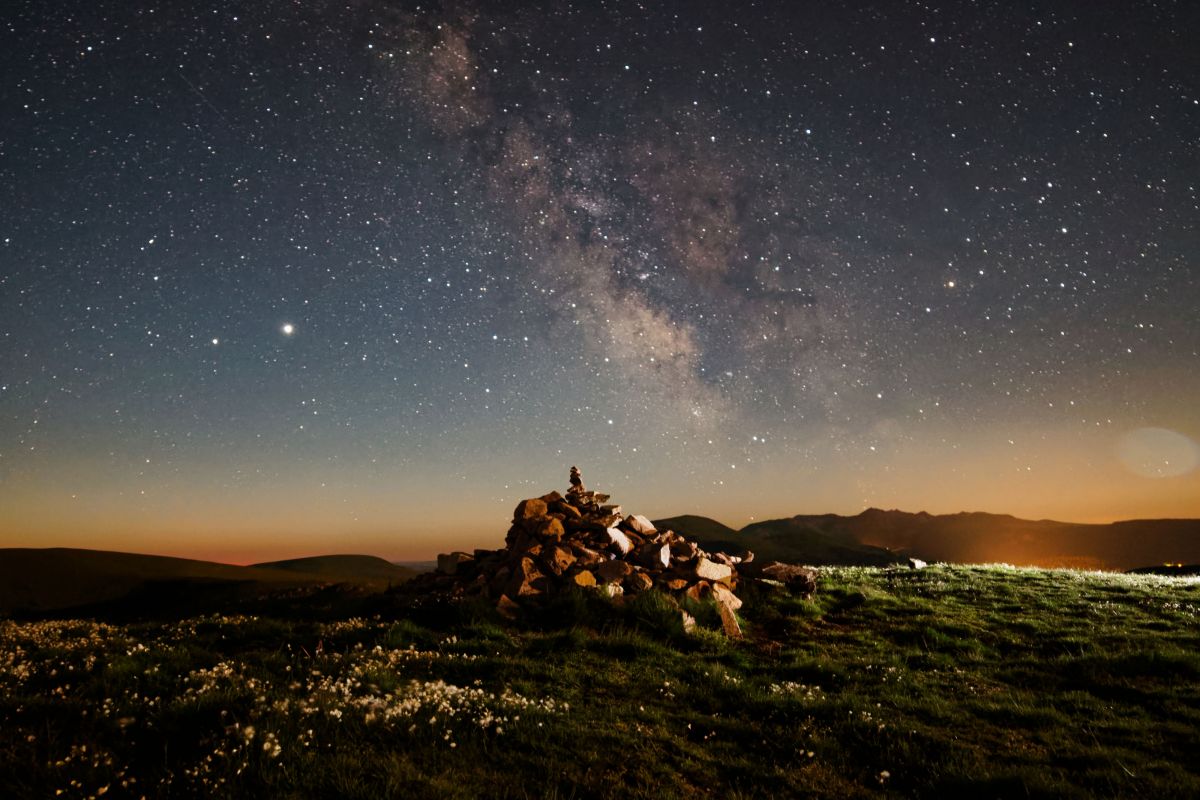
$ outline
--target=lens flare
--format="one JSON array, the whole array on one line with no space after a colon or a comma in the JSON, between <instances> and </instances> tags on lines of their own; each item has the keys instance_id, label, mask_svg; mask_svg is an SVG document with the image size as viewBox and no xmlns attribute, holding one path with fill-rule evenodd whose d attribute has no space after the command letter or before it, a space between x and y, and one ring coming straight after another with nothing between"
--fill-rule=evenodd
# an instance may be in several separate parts
<instances>
[{"instance_id":1,"label":"lens flare","mask_svg":"<svg viewBox=\"0 0 1200 800\"><path fill-rule=\"evenodd\" d=\"M1165 478L1181 476L1190 472L1200 463L1200 447L1189 437L1168 429L1152 427L1144 427L1128 432L1121 440L1118 446L1118 456L1125 467L1135 474L1150 478Z\"/></svg>"}]
</instances>

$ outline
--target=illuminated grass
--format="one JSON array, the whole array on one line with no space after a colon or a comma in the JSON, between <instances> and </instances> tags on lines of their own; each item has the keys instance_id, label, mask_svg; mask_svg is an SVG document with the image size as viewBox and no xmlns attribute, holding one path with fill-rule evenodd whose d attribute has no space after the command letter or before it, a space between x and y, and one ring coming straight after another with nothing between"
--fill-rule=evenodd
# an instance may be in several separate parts
<instances>
[{"instance_id":1,"label":"illuminated grass","mask_svg":"<svg viewBox=\"0 0 1200 800\"><path fill-rule=\"evenodd\" d=\"M565 598L546 616L507 626L483 609L325 621L214 615L163 624L109 625L93 621L0 622L0 795L17 797L166 796L517 797L857 796L880 793L928 796L1195 796L1200 790L1194 755L1200 743L1200 586L1197 580L997 567L934 567L921 571L844 568L825 570L815 599L745 593L746 642L732 643L708 629L685 637L665 604L652 597L618 610L583 598Z\"/></svg>"}]
</instances>

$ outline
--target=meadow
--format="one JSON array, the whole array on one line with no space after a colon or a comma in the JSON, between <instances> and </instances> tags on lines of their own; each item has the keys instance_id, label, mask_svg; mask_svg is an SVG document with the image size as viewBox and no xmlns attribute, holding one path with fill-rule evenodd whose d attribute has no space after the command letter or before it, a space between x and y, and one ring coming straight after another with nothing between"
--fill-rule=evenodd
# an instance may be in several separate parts
<instances>
[{"instance_id":1,"label":"meadow","mask_svg":"<svg viewBox=\"0 0 1200 800\"><path fill-rule=\"evenodd\" d=\"M818 593L808 600L778 592L743 592L744 640L724 638L713 606L691 604L701 628L686 634L676 609L653 592L621 606L584 591L565 595L511 623L481 603L441 606L387 593L319 613L215 613L187 618L116 622L97 620L0 620L0 796L9 797L719 797L1181 797L1200 793L1200 579L1053 570L938 565L921 570L843 567L822 569Z\"/></svg>"}]
</instances>

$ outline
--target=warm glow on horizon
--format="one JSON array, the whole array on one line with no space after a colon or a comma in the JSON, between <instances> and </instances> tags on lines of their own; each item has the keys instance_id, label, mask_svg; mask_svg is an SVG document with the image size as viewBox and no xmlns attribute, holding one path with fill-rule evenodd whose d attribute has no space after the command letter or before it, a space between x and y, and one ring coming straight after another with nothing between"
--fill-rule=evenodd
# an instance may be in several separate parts
<instances>
[{"instance_id":1,"label":"warm glow on horizon","mask_svg":"<svg viewBox=\"0 0 1200 800\"><path fill-rule=\"evenodd\" d=\"M353 470L322 476L301 469L282 482L221 487L205 471L175 478L147 473L133 487L119 476L101 475L80 463L75 484L53 491L37 480L10 481L0 519L0 546L29 547L61 546L137 552L246 563L331 553L365 553L393 560L429 560L438 552L501 546L512 509L520 499L566 488L565 467L537 471L541 477L502 487L484 470L473 475L428 473L404 486ZM687 475L647 463L645 473L617 472L598 463L585 472L590 486L609 493L627 511L659 517L698 513L739 529L750 521L820 513L854 515L869 507L941 514L975 511L1068 522L1102 523L1128 519L1200 517L1200 471L1165 477L1142 477L1127 465L1121 438L1096 452L1071 448L1072 439L1047 432L1036 436L1046 449L1013 452L1008 440L974 442L963 448L902 441L884 451L877 447L878 467L851 472L831 453L825 470L797 469L766 460L747 465L723 486L696 492Z\"/></svg>"}]
</instances>

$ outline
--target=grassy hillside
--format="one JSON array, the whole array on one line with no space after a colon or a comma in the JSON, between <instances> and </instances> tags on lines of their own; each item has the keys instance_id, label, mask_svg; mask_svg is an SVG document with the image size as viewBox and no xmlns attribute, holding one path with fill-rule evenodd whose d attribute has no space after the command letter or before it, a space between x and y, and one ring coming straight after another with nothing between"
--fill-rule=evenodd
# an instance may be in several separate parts
<instances>
[{"instance_id":1,"label":"grassy hillside","mask_svg":"<svg viewBox=\"0 0 1200 800\"><path fill-rule=\"evenodd\" d=\"M205 602L220 599L233 602L308 584L340 581L385 587L411 577L412 571L369 556L335 556L245 567L204 561L159 556L68 548L0 548L0 611L49 611L117 603L149 605L180 600L188 601L201 594Z\"/></svg>"},{"instance_id":2,"label":"grassy hillside","mask_svg":"<svg viewBox=\"0 0 1200 800\"><path fill-rule=\"evenodd\" d=\"M689 636L652 592L629 606L614 606L592 594L568 594L548 610L508 625L483 606L378 605L375 616L333 620L210 615L173 622L122 626L83 621L0 623L0 796L114 796L527 797L959 797L1180 797L1200 795L1200 580L995 567L936 567L918 571L865 568L825 568L814 600L744 591L746 640L733 642L705 627ZM713 608L693 606L703 625L715 625Z\"/></svg>"}]
</instances>

